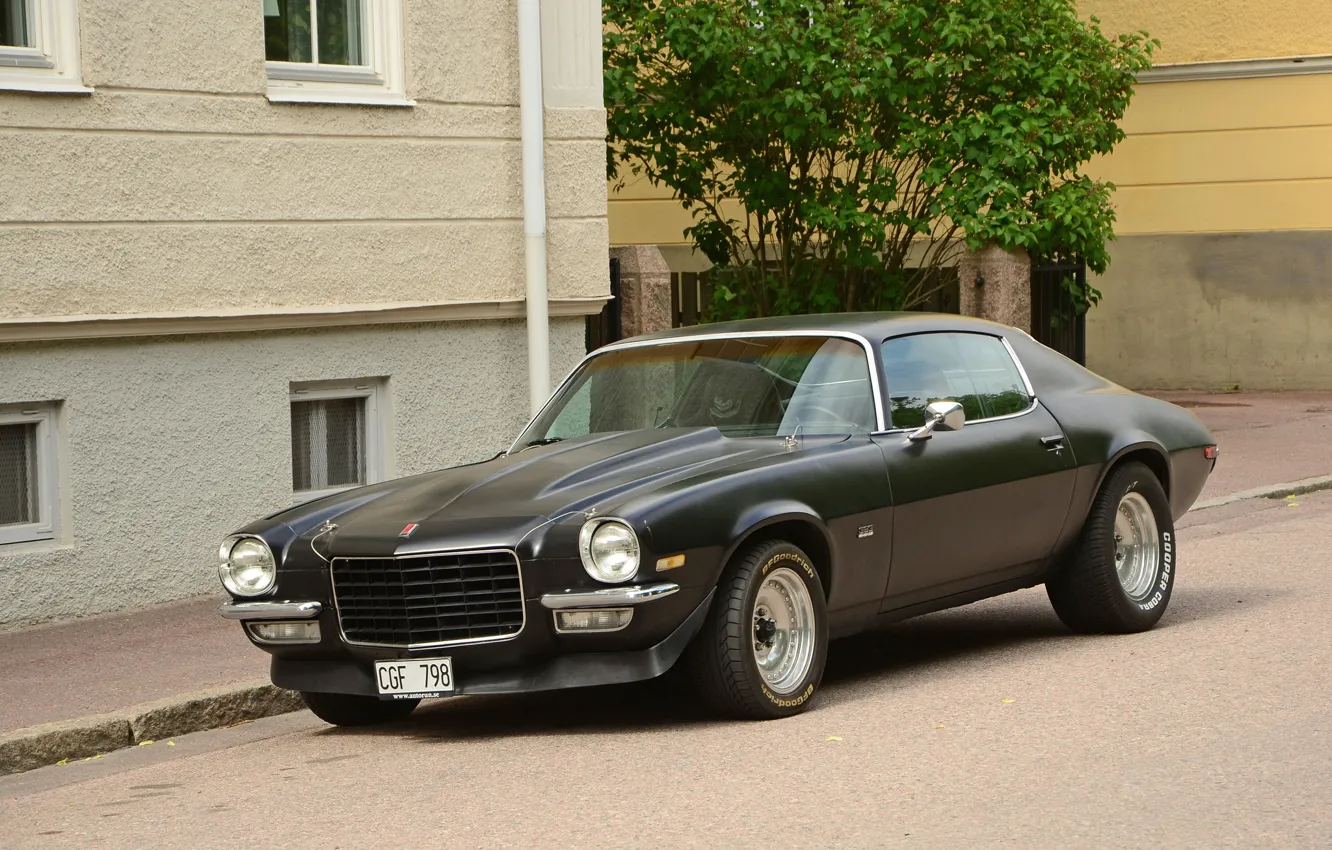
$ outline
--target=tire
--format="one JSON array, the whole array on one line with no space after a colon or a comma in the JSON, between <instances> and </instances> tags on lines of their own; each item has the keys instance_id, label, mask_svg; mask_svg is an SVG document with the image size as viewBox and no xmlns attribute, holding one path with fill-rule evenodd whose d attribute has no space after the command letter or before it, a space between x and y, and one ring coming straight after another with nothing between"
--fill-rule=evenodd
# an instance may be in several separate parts
<instances>
[{"instance_id":1,"label":"tire","mask_svg":"<svg viewBox=\"0 0 1332 850\"><path fill-rule=\"evenodd\" d=\"M792 716L805 710L818 689L825 667L828 639L826 606L822 584L811 560L801 549L783 540L764 541L738 553L724 571L704 624L686 652L685 665L701 698L718 713L732 718L762 720ZM760 668L757 655L761 646L769 647L768 656L774 660L767 679ZM776 602L785 602L786 612L768 609ZM789 639L792 630L806 638L803 643ZM782 628L802 622L806 624L796 629ZM796 612L804 612L803 620L795 620Z\"/></svg>"},{"instance_id":2,"label":"tire","mask_svg":"<svg viewBox=\"0 0 1332 850\"><path fill-rule=\"evenodd\" d=\"M1129 462L1112 471L1094 500L1079 542L1061 569L1046 581L1047 593L1058 617L1073 631L1086 634L1143 632L1153 627L1161 618L1169 602L1177 569L1177 545L1169 501L1156 475L1142 463ZM1155 558L1141 550L1131 545L1139 539L1155 544ZM1130 545L1121 547L1117 541L1117 521L1121 539Z\"/></svg>"},{"instance_id":3,"label":"tire","mask_svg":"<svg viewBox=\"0 0 1332 850\"><path fill-rule=\"evenodd\" d=\"M416 708L421 700L381 700L375 697L351 694L308 692L300 692L307 706L317 717L333 725L351 727L372 725L404 719Z\"/></svg>"}]
</instances>

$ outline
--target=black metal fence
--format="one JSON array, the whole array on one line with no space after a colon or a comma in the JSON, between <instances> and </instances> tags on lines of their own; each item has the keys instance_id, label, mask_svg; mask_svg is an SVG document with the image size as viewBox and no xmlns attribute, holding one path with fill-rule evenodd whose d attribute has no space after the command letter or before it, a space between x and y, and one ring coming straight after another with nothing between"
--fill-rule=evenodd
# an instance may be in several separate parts
<instances>
[{"instance_id":1,"label":"black metal fence","mask_svg":"<svg viewBox=\"0 0 1332 850\"><path fill-rule=\"evenodd\" d=\"M1085 288L1086 280L1086 265L1081 261L1062 258L1033 259L1031 270L1031 321L1032 335L1036 340L1081 364L1086 363L1086 332L1085 313L1077 312L1069 288L1070 282Z\"/></svg>"},{"instance_id":2,"label":"black metal fence","mask_svg":"<svg viewBox=\"0 0 1332 850\"><path fill-rule=\"evenodd\" d=\"M602 346L620 340L622 336L620 262L618 258L611 258L609 268L611 297L599 314L587 317L585 337L586 351L590 352Z\"/></svg>"},{"instance_id":3,"label":"black metal fence","mask_svg":"<svg viewBox=\"0 0 1332 850\"><path fill-rule=\"evenodd\" d=\"M673 327L684 327L696 325L703 322L706 309L713 301L714 285L710 279L710 274L705 273L672 273L672 309Z\"/></svg>"},{"instance_id":4,"label":"black metal fence","mask_svg":"<svg viewBox=\"0 0 1332 850\"><path fill-rule=\"evenodd\" d=\"M696 273L672 273L672 307L673 327L685 327L703 323L707 308L713 303L715 285L708 272ZM960 309L958 278L955 268L929 270L920 289L924 298L908 309L919 312L958 313Z\"/></svg>"},{"instance_id":5,"label":"black metal fence","mask_svg":"<svg viewBox=\"0 0 1332 850\"><path fill-rule=\"evenodd\" d=\"M1075 258L1033 259L1031 271L1031 325L1033 338L1081 364L1086 362L1086 343L1085 314L1078 313L1069 290L1070 281L1083 288L1086 283L1086 265ZM705 273L672 273L672 318L674 327L692 326L703 322L706 309L712 303L714 284ZM610 263L611 299L597 316L588 317L586 339L588 352L622 337L620 306L620 276L619 261L613 258ZM915 306L914 310L955 313L959 311L957 274L954 268L939 271L941 276L925 303Z\"/></svg>"}]
</instances>

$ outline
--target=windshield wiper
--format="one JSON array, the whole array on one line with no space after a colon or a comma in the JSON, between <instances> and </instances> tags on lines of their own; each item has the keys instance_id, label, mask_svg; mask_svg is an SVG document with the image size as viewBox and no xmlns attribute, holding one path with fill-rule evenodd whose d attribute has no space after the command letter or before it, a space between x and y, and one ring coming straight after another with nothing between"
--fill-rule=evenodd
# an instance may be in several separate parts
<instances>
[{"instance_id":1,"label":"windshield wiper","mask_svg":"<svg viewBox=\"0 0 1332 850\"><path fill-rule=\"evenodd\" d=\"M564 440L566 438L560 437L546 437L530 441L523 446L524 449L532 447L550 445Z\"/></svg>"}]
</instances>

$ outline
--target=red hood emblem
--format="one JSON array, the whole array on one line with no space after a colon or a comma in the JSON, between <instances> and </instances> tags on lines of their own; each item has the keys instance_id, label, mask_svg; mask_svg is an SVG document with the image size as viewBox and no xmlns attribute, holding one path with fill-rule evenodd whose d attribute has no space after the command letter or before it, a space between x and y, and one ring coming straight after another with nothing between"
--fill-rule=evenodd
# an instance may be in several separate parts
<instances>
[{"instance_id":1,"label":"red hood emblem","mask_svg":"<svg viewBox=\"0 0 1332 850\"><path fill-rule=\"evenodd\" d=\"M404 527L398 536L401 538L410 538L418 527L418 523L411 523Z\"/></svg>"}]
</instances>

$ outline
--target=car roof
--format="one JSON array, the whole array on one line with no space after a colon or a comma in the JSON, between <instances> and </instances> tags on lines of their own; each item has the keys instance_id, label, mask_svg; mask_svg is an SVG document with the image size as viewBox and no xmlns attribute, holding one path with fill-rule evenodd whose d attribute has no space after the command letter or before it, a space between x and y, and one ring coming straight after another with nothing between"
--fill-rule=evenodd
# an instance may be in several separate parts
<instances>
[{"instance_id":1,"label":"car roof","mask_svg":"<svg viewBox=\"0 0 1332 850\"><path fill-rule=\"evenodd\" d=\"M872 342L894 336L931 331L971 331L1007 336L1015 331L1011 327L986 320L952 314L909 312L862 312L783 316L696 325L643 335L623 340L616 344L671 340L731 333L770 333L777 334L795 332L809 333L822 331L860 336Z\"/></svg>"}]
</instances>

